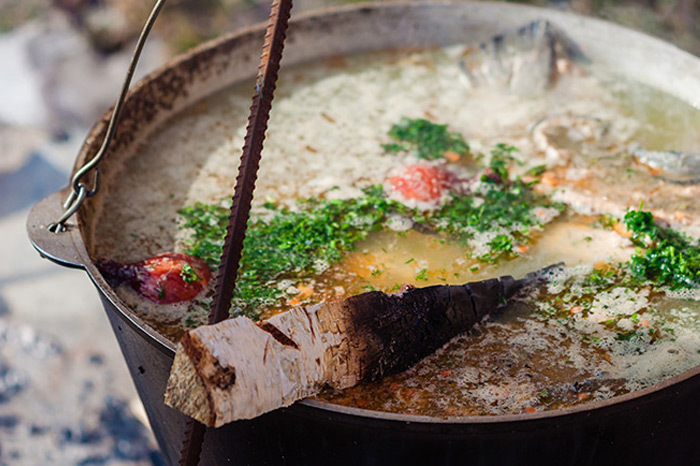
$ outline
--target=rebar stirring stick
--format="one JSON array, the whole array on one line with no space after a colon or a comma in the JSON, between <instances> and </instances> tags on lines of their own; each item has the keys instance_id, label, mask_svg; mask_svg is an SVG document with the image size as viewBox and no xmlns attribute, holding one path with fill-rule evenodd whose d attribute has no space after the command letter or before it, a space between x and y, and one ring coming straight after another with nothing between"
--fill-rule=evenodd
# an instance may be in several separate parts
<instances>
[{"instance_id":1,"label":"rebar stirring stick","mask_svg":"<svg viewBox=\"0 0 700 466\"><path fill-rule=\"evenodd\" d=\"M243 246L264 138L281 60L286 32L293 0L274 0L272 4L263 46L261 59L241 159L221 259L209 321L210 324L220 322L228 317ZM187 424L179 465L189 466L198 464L204 437L205 425L190 419Z\"/></svg>"}]
</instances>

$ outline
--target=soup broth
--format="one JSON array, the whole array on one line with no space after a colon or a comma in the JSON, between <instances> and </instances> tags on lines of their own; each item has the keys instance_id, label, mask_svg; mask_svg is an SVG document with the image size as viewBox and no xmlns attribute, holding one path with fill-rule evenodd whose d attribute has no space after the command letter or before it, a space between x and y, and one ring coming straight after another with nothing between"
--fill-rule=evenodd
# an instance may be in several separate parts
<instances>
[{"instance_id":1,"label":"soup broth","mask_svg":"<svg viewBox=\"0 0 700 466\"><path fill-rule=\"evenodd\" d=\"M233 312L261 319L295 306L348 297L368 290L397 291L403 287L464 283L506 274L517 277L559 261L565 264L544 286L529 291L490 320L454 340L406 372L340 392L324 391L321 400L377 410L438 416L489 415L552 409L638 390L700 364L700 308L697 284L680 288L651 280L632 279L627 266L639 253L622 218L629 209L647 209L676 229L698 236L697 185L678 185L659 178L630 154L633 143L650 150L700 150L700 111L655 91L571 61L549 89L525 96L496 89L466 87L459 63L465 47L341 57L283 71L273 107L255 194L247 251L262 247L290 260L290 267L251 284L246 296L243 290L254 260L269 268L276 258L248 252ZM189 253L200 240L184 222L203 219L201 202L210 205L206 219L211 226L225 221L226 201L232 193L253 85L249 81L201 101L162 128L123 166L123 176L109 188L96 229L96 256L128 262L172 250ZM206 321L211 288L192 302L163 305L146 300L125 285L116 291L132 309L174 342L188 329ZM293 262L295 251L263 239L287 233L291 225L307 226L292 237L314 232L306 242L325 241L317 256ZM400 132L418 127L446 136L452 145L436 159L427 158ZM324 237L313 228L340 223ZM486 223L460 221L495 215Z\"/></svg>"}]
</instances>

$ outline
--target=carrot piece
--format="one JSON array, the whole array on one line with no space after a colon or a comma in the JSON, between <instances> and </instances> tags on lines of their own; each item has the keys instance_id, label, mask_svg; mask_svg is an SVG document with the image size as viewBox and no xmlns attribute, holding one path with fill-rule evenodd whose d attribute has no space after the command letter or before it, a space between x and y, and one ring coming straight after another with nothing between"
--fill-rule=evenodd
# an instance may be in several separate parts
<instances>
[{"instance_id":1,"label":"carrot piece","mask_svg":"<svg viewBox=\"0 0 700 466\"><path fill-rule=\"evenodd\" d=\"M462 155L456 152L452 151L446 151L444 154L445 158L449 161L454 163L455 162L459 161Z\"/></svg>"},{"instance_id":2,"label":"carrot piece","mask_svg":"<svg viewBox=\"0 0 700 466\"><path fill-rule=\"evenodd\" d=\"M632 232L628 231L624 224L621 222L616 222L613 226L612 228L615 232L624 237L629 238L632 236Z\"/></svg>"},{"instance_id":3,"label":"carrot piece","mask_svg":"<svg viewBox=\"0 0 700 466\"><path fill-rule=\"evenodd\" d=\"M302 283L299 284L295 286L299 291L298 296L300 300L303 300L308 298L312 295L314 294L314 289Z\"/></svg>"},{"instance_id":4,"label":"carrot piece","mask_svg":"<svg viewBox=\"0 0 700 466\"><path fill-rule=\"evenodd\" d=\"M552 186L556 186L560 184L560 179L551 171L547 171L542 174L542 176L540 182L545 185Z\"/></svg>"}]
</instances>

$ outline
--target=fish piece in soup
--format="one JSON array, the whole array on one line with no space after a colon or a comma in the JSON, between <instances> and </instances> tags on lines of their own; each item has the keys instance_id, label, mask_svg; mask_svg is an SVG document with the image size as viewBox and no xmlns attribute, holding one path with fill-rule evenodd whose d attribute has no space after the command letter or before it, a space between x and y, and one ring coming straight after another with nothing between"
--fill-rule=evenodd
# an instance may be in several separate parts
<instances>
[{"instance_id":1,"label":"fish piece in soup","mask_svg":"<svg viewBox=\"0 0 700 466\"><path fill-rule=\"evenodd\" d=\"M540 20L528 24L512 32L497 35L488 41L465 49L460 65L468 86L474 88L485 87L506 89L515 94L526 95L539 93L550 88L556 81L560 71L568 69L572 58L583 57L575 45L566 41L559 32L556 32L548 21Z\"/></svg>"},{"instance_id":2,"label":"fish piece in soup","mask_svg":"<svg viewBox=\"0 0 700 466\"><path fill-rule=\"evenodd\" d=\"M535 149L545 154L545 160L548 165L567 165L576 154L589 153L593 151L597 152L611 144L609 136L610 123L595 117L583 115L564 115L550 115L540 120L532 126L531 136Z\"/></svg>"},{"instance_id":3,"label":"fish piece in soup","mask_svg":"<svg viewBox=\"0 0 700 466\"><path fill-rule=\"evenodd\" d=\"M634 209L642 205L658 219L693 236L700 236L700 207L696 201L700 195L700 186L694 183L700 180L700 154L688 152L642 150L639 146L612 134L613 122L587 115L554 114L537 121L532 127L530 136L535 153L533 158L541 158L547 168L540 174L539 183L536 187L538 191L568 205L581 214L590 215L609 214L621 219L629 209Z\"/></svg>"},{"instance_id":4,"label":"fish piece in soup","mask_svg":"<svg viewBox=\"0 0 700 466\"><path fill-rule=\"evenodd\" d=\"M636 161L648 167L651 175L658 177L666 181L679 184L692 184L700 182L700 153L690 153L675 151L650 151L638 147L631 150Z\"/></svg>"}]
</instances>

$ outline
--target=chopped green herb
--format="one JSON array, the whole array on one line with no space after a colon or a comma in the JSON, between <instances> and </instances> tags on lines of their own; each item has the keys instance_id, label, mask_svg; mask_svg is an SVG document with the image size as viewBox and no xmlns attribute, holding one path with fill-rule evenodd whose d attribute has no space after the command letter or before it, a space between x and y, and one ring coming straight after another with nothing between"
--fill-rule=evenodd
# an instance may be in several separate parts
<instances>
[{"instance_id":1,"label":"chopped green herb","mask_svg":"<svg viewBox=\"0 0 700 466\"><path fill-rule=\"evenodd\" d=\"M609 288L621 282L624 274L620 268L611 265L601 268L594 269L591 274L587 276L583 283L587 286L592 286L601 288Z\"/></svg>"},{"instance_id":2,"label":"chopped green herb","mask_svg":"<svg viewBox=\"0 0 700 466\"><path fill-rule=\"evenodd\" d=\"M186 283L192 283L197 281L201 279L197 274L194 268L189 264L185 264L182 269L180 273L181 276Z\"/></svg>"},{"instance_id":3,"label":"chopped green herb","mask_svg":"<svg viewBox=\"0 0 700 466\"><path fill-rule=\"evenodd\" d=\"M513 239L511 235L499 234L486 244L491 247L489 252L479 257L480 261L488 263L494 263L503 258L510 258L515 255L513 252Z\"/></svg>"},{"instance_id":4,"label":"chopped green herb","mask_svg":"<svg viewBox=\"0 0 700 466\"><path fill-rule=\"evenodd\" d=\"M416 280L428 281L428 272L427 268L422 268L416 276Z\"/></svg>"},{"instance_id":5,"label":"chopped green herb","mask_svg":"<svg viewBox=\"0 0 700 466\"><path fill-rule=\"evenodd\" d=\"M527 170L526 174L532 176L539 176L543 174L546 170L547 166L543 164L544 165L538 165L531 168Z\"/></svg>"},{"instance_id":6,"label":"chopped green herb","mask_svg":"<svg viewBox=\"0 0 700 466\"><path fill-rule=\"evenodd\" d=\"M229 211L229 208L211 204L197 203L194 205L183 209L178 212L184 220L182 227L192 229L192 233L189 244L188 253L195 257L202 259L215 268L219 263Z\"/></svg>"},{"instance_id":7,"label":"chopped green herb","mask_svg":"<svg viewBox=\"0 0 700 466\"><path fill-rule=\"evenodd\" d=\"M617 333L616 334L615 340L620 341L635 341L638 337L636 331L631 331L627 332Z\"/></svg>"},{"instance_id":8,"label":"chopped green herb","mask_svg":"<svg viewBox=\"0 0 700 466\"><path fill-rule=\"evenodd\" d=\"M460 134L451 132L447 129L447 125L436 124L424 119L414 119L404 118L397 124L393 125L389 132L389 136L398 141L383 145L383 149L388 152L414 151L419 159L438 159L444 157L445 152L454 152L460 154L465 154L469 152L469 146Z\"/></svg>"},{"instance_id":9,"label":"chopped green herb","mask_svg":"<svg viewBox=\"0 0 700 466\"><path fill-rule=\"evenodd\" d=\"M244 314L254 318L259 316L260 308L278 303L284 292L268 285L274 281L282 278L299 279L315 274L319 264L329 265L337 262L371 231L380 229L390 212L409 213L410 209L386 198L380 185L366 189L363 197L344 200L307 200L299 202L299 209L294 211L267 202L264 206L275 214L271 219L260 219L250 222L246 237L234 298L233 315ZM229 213L228 207L198 203L179 212L184 220L183 227L193 230L189 245L188 253L204 260L214 267L218 266Z\"/></svg>"},{"instance_id":10,"label":"chopped green herb","mask_svg":"<svg viewBox=\"0 0 700 466\"><path fill-rule=\"evenodd\" d=\"M607 229L612 229L618 222L617 218L610 214L603 214L594 222L594 226L597 227Z\"/></svg>"},{"instance_id":11,"label":"chopped green herb","mask_svg":"<svg viewBox=\"0 0 700 466\"><path fill-rule=\"evenodd\" d=\"M659 285L667 285L673 289L693 287L700 285L700 246L685 235L670 228L662 227L655 222L651 213L647 211L630 210L624 217L624 223L632 235L631 240L639 248L628 263L630 271L636 278L649 280Z\"/></svg>"},{"instance_id":12,"label":"chopped green herb","mask_svg":"<svg viewBox=\"0 0 700 466\"><path fill-rule=\"evenodd\" d=\"M517 256L513 249L514 244L528 242L531 227L541 225L536 213L536 208L546 208L553 207L561 210L564 206L553 202L546 197L535 193L528 184L516 179L515 181L498 184L494 183L484 183L482 191L472 196L456 196L437 211L427 214L428 221L438 230L466 240L473 238L476 232L504 231L489 242L490 252L479 257L480 261L494 263L501 259ZM507 181L507 175L505 171L503 179Z\"/></svg>"},{"instance_id":13,"label":"chopped green herb","mask_svg":"<svg viewBox=\"0 0 700 466\"><path fill-rule=\"evenodd\" d=\"M487 175L487 174L482 175L482 181L489 182L505 182L508 178L509 174L508 169L508 165L517 159L512 155L519 150L513 146L502 143L498 143L491 152L491 157L489 163L489 168L493 174L497 175L496 179Z\"/></svg>"},{"instance_id":14,"label":"chopped green herb","mask_svg":"<svg viewBox=\"0 0 700 466\"><path fill-rule=\"evenodd\" d=\"M476 203L477 196L456 196L437 211L429 215L431 220L438 224L439 228L450 233L460 233L471 229L481 232L497 229L509 229L531 227L539 224L535 211L535 207L555 207L561 209L561 205L552 202L544 196L536 194L524 183L517 181L504 186L498 185L487 185L483 193L478 194L482 202Z\"/></svg>"}]
</instances>

